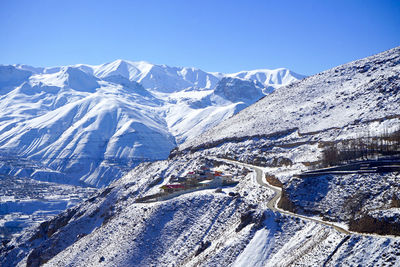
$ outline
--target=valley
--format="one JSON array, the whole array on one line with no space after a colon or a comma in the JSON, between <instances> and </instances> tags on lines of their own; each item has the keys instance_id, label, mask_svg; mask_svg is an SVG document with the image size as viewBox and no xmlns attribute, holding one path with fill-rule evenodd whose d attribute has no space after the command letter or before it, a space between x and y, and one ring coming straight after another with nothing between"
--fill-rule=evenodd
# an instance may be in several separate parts
<instances>
[{"instance_id":1,"label":"valley","mask_svg":"<svg viewBox=\"0 0 400 267\"><path fill-rule=\"evenodd\" d=\"M7 242L11 239L19 234L23 229L36 226L41 223L48 220L69 208L74 206L94 193L96 189L92 188L64 185L54 183L37 181L33 179L26 178L0 175L0 242Z\"/></svg>"}]
</instances>

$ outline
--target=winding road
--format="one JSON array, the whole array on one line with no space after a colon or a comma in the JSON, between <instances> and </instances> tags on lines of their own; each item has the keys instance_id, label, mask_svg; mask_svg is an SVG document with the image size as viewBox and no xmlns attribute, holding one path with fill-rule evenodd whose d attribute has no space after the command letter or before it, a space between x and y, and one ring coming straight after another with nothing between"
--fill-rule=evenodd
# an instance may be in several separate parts
<instances>
[{"instance_id":1,"label":"winding road","mask_svg":"<svg viewBox=\"0 0 400 267\"><path fill-rule=\"evenodd\" d=\"M327 222L317 218L301 215L281 209L277 205L281 197L282 193L282 189L278 187L272 185L267 182L264 182L264 174L263 170L259 167L252 165L236 161L224 159L218 159L223 160L229 162L233 164L240 165L254 170L256 174L256 182L260 185L268 188L274 191L275 193L274 197L267 203L267 207L272 210L279 213L294 217L299 218L332 227L338 231L347 235L351 235L351 234L363 236L369 236L383 238L391 237L392 238L396 236L369 234L350 231L345 229L339 225L331 222Z\"/></svg>"},{"instance_id":2,"label":"winding road","mask_svg":"<svg viewBox=\"0 0 400 267\"><path fill-rule=\"evenodd\" d=\"M281 198L282 193L282 189L278 187L272 185L263 181L264 179L263 171L261 168L251 165L246 164L245 166L246 166L255 170L256 174L256 179L257 183L261 185L269 188L273 190L275 193L274 197L267 203L267 207L274 211L294 217L300 218L306 220L312 221L332 227L338 231L348 235L352 233L351 232L333 223L331 223L315 218L313 218L301 215L291 212L278 208L277 204Z\"/></svg>"}]
</instances>

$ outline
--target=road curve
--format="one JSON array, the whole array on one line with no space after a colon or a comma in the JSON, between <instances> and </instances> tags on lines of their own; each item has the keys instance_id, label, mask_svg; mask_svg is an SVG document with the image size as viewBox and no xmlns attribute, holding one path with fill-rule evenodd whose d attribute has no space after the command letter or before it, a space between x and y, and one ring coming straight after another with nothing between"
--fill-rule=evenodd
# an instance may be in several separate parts
<instances>
[{"instance_id":1,"label":"road curve","mask_svg":"<svg viewBox=\"0 0 400 267\"><path fill-rule=\"evenodd\" d=\"M260 167L240 162L231 160L224 159L220 159L234 164L239 165L250 168L254 170L256 174L256 182L260 185L268 188L274 191L275 193L274 197L267 203L267 207L272 210L279 213L294 217L299 218L332 227L338 231L347 235L353 234L355 235L370 236L383 238L391 237L395 237L393 236L386 235L381 235L361 233L349 231L338 225L334 223L324 221L320 219L301 215L281 209L277 207L277 203L278 203L281 197L282 193L282 189L278 187L269 184L265 179L264 183L264 172Z\"/></svg>"}]
</instances>

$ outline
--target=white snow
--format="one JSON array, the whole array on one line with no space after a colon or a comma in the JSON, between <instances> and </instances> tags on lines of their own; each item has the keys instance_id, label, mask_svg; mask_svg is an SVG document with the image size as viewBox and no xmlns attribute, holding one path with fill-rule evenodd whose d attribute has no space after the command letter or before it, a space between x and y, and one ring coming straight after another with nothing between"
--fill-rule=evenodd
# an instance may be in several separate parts
<instances>
[{"instance_id":1,"label":"white snow","mask_svg":"<svg viewBox=\"0 0 400 267\"><path fill-rule=\"evenodd\" d=\"M148 63L132 64L120 61L91 68L83 65L74 66L87 74L101 70L96 92L78 91L63 85L56 97L47 91L53 90L42 83L32 83L40 74L35 74L24 84L4 95L0 102L5 107L0 110L13 110L13 105L19 106L17 113L6 114L0 125L0 132L12 131L16 128L24 131L18 139L0 134L0 143L16 148L27 155L53 155L45 144L56 134L60 152L69 157L77 155L78 161L69 160L65 167L80 169L88 165L100 174L99 170L112 171L107 165L120 164L110 159L102 161L98 168L82 160L105 151L118 155L136 155L146 143L140 133L154 134L148 143L159 143L154 136L170 134L171 142L187 140L180 149L199 146L197 151L185 151L167 160L141 164L126 175L92 197L36 228L32 227L13 239L1 249L0 265L9 266L43 263L47 266L322 266L398 266L400 261L400 242L398 237L385 237L351 234L347 236L331 227L272 211L267 208L267 202L274 196L272 191L256 182L252 173L242 177L237 185L219 190L204 190L181 195L168 200L150 203L136 203L135 199L159 192L159 186L168 182L172 176L181 176L215 158L230 157L245 162L259 162L265 165L264 171L273 173L283 182L295 186L296 179L293 175L307 169L308 165L318 160L321 153L320 143L353 137L371 128L378 134L385 129L395 129L399 124L399 85L400 47L375 56L344 65L276 90L253 105L196 138L185 134L209 117L213 118L202 129L229 114L230 110L240 108L242 101L236 103L220 95L232 92L227 88L216 93L208 76L205 87L198 90L191 77L195 70L151 65L146 75L137 78L154 87L139 87L131 78L139 67L145 69ZM353 190L359 189L373 197L368 205L379 209L372 216L398 217L398 208L382 211L382 203L388 200L395 189L386 189L398 180L397 174L391 174L383 181L376 182L378 176L345 176L346 180L333 179L327 183L322 179L309 184L312 190L300 190L307 208L318 206L332 210L336 220L343 224L343 219L335 204L344 200L341 195L352 196ZM246 168L213 161L236 174L245 172ZM252 90L268 79L260 74L257 81L246 81ZM36 93L29 96L32 104L26 104L26 97L20 91L29 91L31 87ZM165 84L149 79L147 74L159 77L166 75ZM170 87L177 75L184 77L179 83L180 89ZM28 173L33 170L16 168L10 171ZM132 144L130 135L140 135ZM209 73L219 79L227 78L222 75ZM59 128L67 122L68 127L59 132ZM231 84L243 82L243 76ZM55 112L53 106L61 107L60 112ZM49 163L57 160L49 156ZM7 165L0 165L0 169L7 169ZM280 134L269 135L279 131L286 131ZM280 79L269 79L275 83Z\"/></svg>"},{"instance_id":2,"label":"white snow","mask_svg":"<svg viewBox=\"0 0 400 267\"><path fill-rule=\"evenodd\" d=\"M165 65L156 65L145 62L134 62L122 60L95 66L81 64L69 66L46 68L36 68L24 65L0 66L0 155L11 156L2 169L4 174L18 175L32 168L18 164L13 164L22 158L38 168L50 171L34 172L29 170L31 178L74 184L86 184L100 187L108 184L142 161L165 159L176 145L196 136L226 119L263 96L264 87L250 80L227 78L231 81L223 87L228 94L213 92L223 77L232 75L217 75L193 68L170 67ZM292 81L275 77L283 82L272 85L276 87ZM280 72L271 71L269 76L284 75ZM247 94L251 91L251 97Z\"/></svg>"},{"instance_id":3,"label":"white snow","mask_svg":"<svg viewBox=\"0 0 400 267\"><path fill-rule=\"evenodd\" d=\"M298 129L299 134L324 130L334 127L343 128L358 122L366 122L370 120L390 118L398 115L400 96L397 91L400 84L399 73L400 47L386 51L386 52L340 66L334 68L277 89L253 105L208 131L195 140L188 141L180 146L181 150L190 147L195 147L205 143L211 143L228 137L262 136L292 129Z\"/></svg>"}]
</instances>

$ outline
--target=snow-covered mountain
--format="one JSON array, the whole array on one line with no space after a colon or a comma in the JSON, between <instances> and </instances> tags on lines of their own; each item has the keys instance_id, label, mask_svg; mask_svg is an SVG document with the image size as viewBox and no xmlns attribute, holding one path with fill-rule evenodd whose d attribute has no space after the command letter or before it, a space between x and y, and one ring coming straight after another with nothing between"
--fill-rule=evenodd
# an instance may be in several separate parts
<instances>
[{"instance_id":1,"label":"snow-covered mountain","mask_svg":"<svg viewBox=\"0 0 400 267\"><path fill-rule=\"evenodd\" d=\"M38 68L25 65L0 66L0 154L10 159L0 162L0 173L62 183L102 186L121 176L123 172L143 161L165 159L176 145L198 135L256 101L274 88L304 77L284 69L274 70L265 70L233 74L210 73L194 68L182 68L139 62L117 60L110 63L94 66L81 64L69 66L46 68ZM30 167L13 164L19 159L30 160Z\"/></svg>"},{"instance_id":2,"label":"snow-covered mountain","mask_svg":"<svg viewBox=\"0 0 400 267\"><path fill-rule=\"evenodd\" d=\"M350 231L340 212L343 207L354 212L353 206L360 206L360 199L367 198L360 210L374 213L378 219L385 219L385 213L395 214L398 228L399 204L391 205L400 187L397 173L348 173L342 176L321 175L304 179L295 177L320 160L323 145L364 135L373 136L399 129L400 121L400 46L388 51L334 68L277 90L212 129L180 146L167 160L141 164L126 175L92 197L37 227L33 227L0 247L0 264L6 266L37 266L42 264L46 266L300 266L398 266L400 261L400 240L398 236L359 233ZM160 188L186 176L190 171L204 172L205 168L217 169L237 179L237 185L223 186L217 189L192 190L166 198L145 202L146 197L160 193ZM301 205L300 214L283 212L273 205L275 197L271 186L265 186L271 180L289 190L291 195L298 198L296 204ZM229 95L231 80L224 80L219 89L208 93L196 92L197 99L211 102L228 101L220 95ZM254 90L258 82L250 82L245 85ZM170 104L179 100L171 93ZM262 167L254 168L242 163L256 164ZM226 162L227 157L243 163Z\"/></svg>"},{"instance_id":3,"label":"snow-covered mountain","mask_svg":"<svg viewBox=\"0 0 400 267\"><path fill-rule=\"evenodd\" d=\"M248 108L206 132L198 138L190 140L179 147L183 149L209 144L231 137L241 138L251 136L266 136L295 129L299 135L334 128L340 129L347 126L380 118L386 119L399 114L400 95L398 94L400 86L400 66L397 61L400 56L400 48L397 47L382 53L333 68L276 90Z\"/></svg>"},{"instance_id":4,"label":"snow-covered mountain","mask_svg":"<svg viewBox=\"0 0 400 267\"><path fill-rule=\"evenodd\" d=\"M263 69L248 71L243 71L236 73L226 75L229 77L246 79L247 80L252 80L257 81L264 85L266 90L265 89L264 93L270 93L277 87L273 85L287 84L286 85L296 81L304 78L304 76L293 72L287 69L283 68L273 70Z\"/></svg>"}]
</instances>

